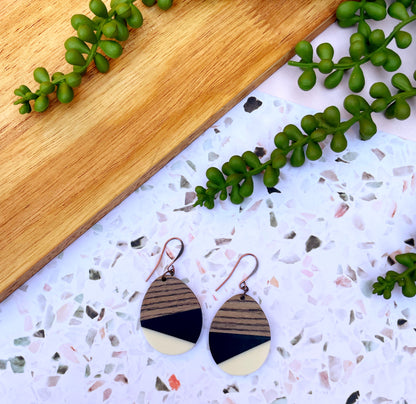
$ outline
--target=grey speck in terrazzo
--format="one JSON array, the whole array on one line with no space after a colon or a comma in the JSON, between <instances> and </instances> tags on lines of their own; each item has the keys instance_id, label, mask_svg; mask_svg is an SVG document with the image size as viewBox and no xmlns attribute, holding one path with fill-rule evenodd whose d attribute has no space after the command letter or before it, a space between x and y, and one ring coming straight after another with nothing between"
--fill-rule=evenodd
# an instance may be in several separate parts
<instances>
[{"instance_id":1,"label":"grey speck in terrazzo","mask_svg":"<svg viewBox=\"0 0 416 404\"><path fill-rule=\"evenodd\" d=\"M14 357L9 359L10 363L13 373L22 373L24 372L25 360L23 356L16 356Z\"/></svg>"},{"instance_id":2,"label":"grey speck in terrazzo","mask_svg":"<svg viewBox=\"0 0 416 404\"><path fill-rule=\"evenodd\" d=\"M139 249L143 248L146 244L148 240L146 236L142 236L130 242L132 248L136 248Z\"/></svg>"}]
</instances>

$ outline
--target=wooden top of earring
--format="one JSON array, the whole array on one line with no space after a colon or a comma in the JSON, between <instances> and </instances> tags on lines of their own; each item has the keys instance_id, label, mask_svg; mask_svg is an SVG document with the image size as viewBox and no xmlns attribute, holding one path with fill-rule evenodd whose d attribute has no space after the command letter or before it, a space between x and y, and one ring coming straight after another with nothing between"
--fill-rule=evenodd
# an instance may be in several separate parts
<instances>
[{"instance_id":1,"label":"wooden top of earring","mask_svg":"<svg viewBox=\"0 0 416 404\"><path fill-rule=\"evenodd\" d=\"M268 321L263 311L258 303L251 296L239 294L234 296L225 302L223 306L219 310L213 320L211 327L210 332L229 333L235 334L256 335L270 337L270 329Z\"/></svg>"},{"instance_id":2,"label":"wooden top of earring","mask_svg":"<svg viewBox=\"0 0 416 404\"><path fill-rule=\"evenodd\" d=\"M150 286L143 300L141 311L141 319L144 320L168 315L196 309L200 309L200 304L192 291L186 284L177 278L169 275L163 275L155 280Z\"/></svg>"}]
</instances>

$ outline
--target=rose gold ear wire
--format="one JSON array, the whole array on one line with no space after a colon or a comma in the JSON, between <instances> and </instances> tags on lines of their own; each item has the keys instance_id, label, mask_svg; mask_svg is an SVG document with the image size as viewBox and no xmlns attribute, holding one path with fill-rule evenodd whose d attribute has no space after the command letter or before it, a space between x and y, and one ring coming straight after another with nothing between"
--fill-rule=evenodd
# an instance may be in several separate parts
<instances>
[{"instance_id":1,"label":"rose gold ear wire","mask_svg":"<svg viewBox=\"0 0 416 404\"><path fill-rule=\"evenodd\" d=\"M169 274L173 277L175 273L175 269L173 265L176 260L181 256L184 250L184 245L183 241L179 238L175 237L172 237L166 241L163 248L155 267L154 268L146 280L146 282L149 280L160 264L164 253L167 247L168 243L174 240L176 240L180 242L181 246L180 250L176 257L172 258L166 251L166 253L172 260L165 268L166 270L163 276Z\"/></svg>"},{"instance_id":2,"label":"rose gold ear wire","mask_svg":"<svg viewBox=\"0 0 416 404\"><path fill-rule=\"evenodd\" d=\"M251 256L255 258L256 263L255 267L250 274L241 281L239 285L240 289L244 290L244 296L248 291L249 289L247 285L246 286L246 281L257 271L259 264L257 257L254 254L248 253L241 255L234 266L232 270L226 279L222 282L220 286L217 287L216 291L218 291L230 278L239 264L242 258L246 257L247 256Z\"/></svg>"}]
</instances>

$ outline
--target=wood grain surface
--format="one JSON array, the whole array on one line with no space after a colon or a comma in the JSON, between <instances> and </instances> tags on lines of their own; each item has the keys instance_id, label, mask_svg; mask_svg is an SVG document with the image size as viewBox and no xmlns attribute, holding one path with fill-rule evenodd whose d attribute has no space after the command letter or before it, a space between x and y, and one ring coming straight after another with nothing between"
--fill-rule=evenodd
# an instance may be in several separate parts
<instances>
[{"instance_id":1,"label":"wood grain surface","mask_svg":"<svg viewBox=\"0 0 416 404\"><path fill-rule=\"evenodd\" d=\"M37 90L32 74L35 67L42 66L51 72L60 71L67 73L72 69L64 60L64 41L75 33L70 24L71 15L78 13L90 14L87 0L35 0L28 2L2 0L2 32L0 42L0 301L6 297L164 165L293 55L293 48L299 40L315 36L334 20L334 13L339 0L177 0L173 7L165 13L156 7L146 8L138 1L144 17L144 26L132 32L119 59L111 61L110 73L103 75L90 68L75 95L74 101L64 106L53 100L47 112L21 116L13 102L16 98L12 91L23 83Z\"/></svg>"},{"instance_id":2,"label":"wood grain surface","mask_svg":"<svg viewBox=\"0 0 416 404\"><path fill-rule=\"evenodd\" d=\"M140 317L141 321L183 312L191 310L202 309L195 295L189 287L183 282L174 276L164 275L153 281L146 292L145 296L142 303Z\"/></svg>"},{"instance_id":3,"label":"wood grain surface","mask_svg":"<svg viewBox=\"0 0 416 404\"><path fill-rule=\"evenodd\" d=\"M216 314L210 328L210 332L249 335L257 335L265 337L270 337L270 327L267 319L263 311L260 306L251 296L239 294L232 297L223 304Z\"/></svg>"}]
</instances>

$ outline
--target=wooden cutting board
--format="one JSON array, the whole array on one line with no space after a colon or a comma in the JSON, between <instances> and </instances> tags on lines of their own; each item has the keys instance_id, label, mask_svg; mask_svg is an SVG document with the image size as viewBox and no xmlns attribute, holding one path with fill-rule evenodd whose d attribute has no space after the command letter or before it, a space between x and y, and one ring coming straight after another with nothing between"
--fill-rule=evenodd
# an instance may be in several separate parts
<instances>
[{"instance_id":1,"label":"wooden cutting board","mask_svg":"<svg viewBox=\"0 0 416 404\"><path fill-rule=\"evenodd\" d=\"M35 67L42 66L51 71L71 72L71 68L64 60L64 41L75 33L70 24L71 15L78 13L90 14L87 0L34 0L29 2L2 0L2 33L0 40L0 299L1 301L151 176L292 56L295 43L304 38L311 39L333 21L336 7L341 0L175 0L173 7L165 13L156 7L146 8L140 0L136 2L144 17L144 26L131 32L130 38L124 44L124 53L119 59L111 61L111 71L105 75L89 70L80 87L75 90L75 100L66 106L54 101L44 114L19 115L13 90L23 83L37 90L32 74Z\"/></svg>"}]
</instances>

